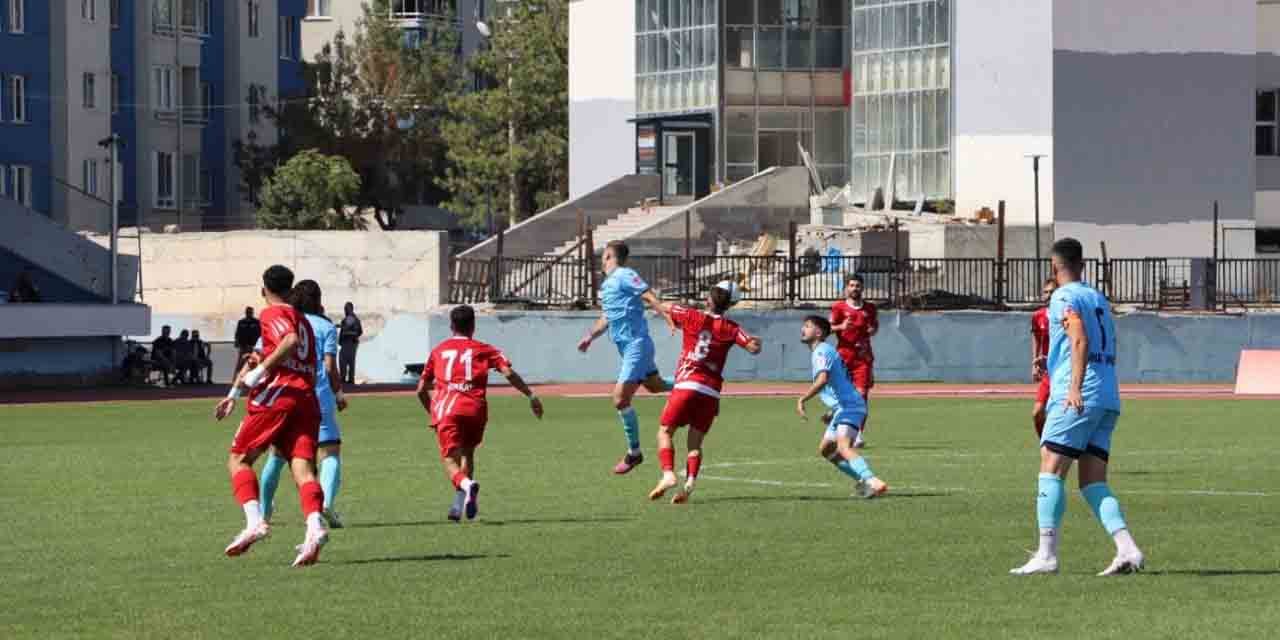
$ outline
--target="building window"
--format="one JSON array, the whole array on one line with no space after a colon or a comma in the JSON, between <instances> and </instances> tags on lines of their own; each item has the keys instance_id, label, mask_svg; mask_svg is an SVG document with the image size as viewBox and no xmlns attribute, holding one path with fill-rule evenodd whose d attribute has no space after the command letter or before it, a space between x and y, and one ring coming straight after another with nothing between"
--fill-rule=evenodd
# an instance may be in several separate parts
<instances>
[{"instance_id":1,"label":"building window","mask_svg":"<svg viewBox=\"0 0 1280 640\"><path fill-rule=\"evenodd\" d=\"M152 86L153 106L158 112L170 112L174 110L174 77L173 68L169 66L153 66Z\"/></svg>"},{"instance_id":2,"label":"building window","mask_svg":"<svg viewBox=\"0 0 1280 640\"><path fill-rule=\"evenodd\" d=\"M211 84L207 82L201 82L201 101L203 120L207 121L211 120L213 104L213 90Z\"/></svg>"},{"instance_id":3,"label":"building window","mask_svg":"<svg viewBox=\"0 0 1280 640\"><path fill-rule=\"evenodd\" d=\"M31 168L28 166L19 166L15 165L10 167L10 171L12 178L13 199L27 207L32 207L33 202L32 197L32 188L31 183L32 179Z\"/></svg>"},{"instance_id":4,"label":"building window","mask_svg":"<svg viewBox=\"0 0 1280 640\"><path fill-rule=\"evenodd\" d=\"M97 161L89 159L85 159L82 164L82 189L87 194L96 196L98 192L98 170Z\"/></svg>"},{"instance_id":5,"label":"building window","mask_svg":"<svg viewBox=\"0 0 1280 640\"><path fill-rule=\"evenodd\" d=\"M116 29L120 28L121 0L109 0L109 18L111 27Z\"/></svg>"},{"instance_id":6,"label":"building window","mask_svg":"<svg viewBox=\"0 0 1280 640\"><path fill-rule=\"evenodd\" d=\"M175 174L176 170L174 153L156 151L153 155L154 199L154 207L159 208L174 208L176 204L174 189Z\"/></svg>"},{"instance_id":7,"label":"building window","mask_svg":"<svg viewBox=\"0 0 1280 640\"><path fill-rule=\"evenodd\" d=\"M120 76L116 73L111 73L110 100L111 113L115 114L119 113L121 89L120 84Z\"/></svg>"},{"instance_id":8,"label":"building window","mask_svg":"<svg viewBox=\"0 0 1280 640\"><path fill-rule=\"evenodd\" d=\"M294 18L290 16L281 16L279 19L279 35L278 46L279 58L287 60L294 60L298 58L298 25Z\"/></svg>"},{"instance_id":9,"label":"building window","mask_svg":"<svg viewBox=\"0 0 1280 640\"><path fill-rule=\"evenodd\" d=\"M308 0L307 17L330 17L330 0Z\"/></svg>"},{"instance_id":10,"label":"building window","mask_svg":"<svg viewBox=\"0 0 1280 640\"><path fill-rule=\"evenodd\" d=\"M92 109L96 108L96 82L95 75L91 73L85 73L82 80L83 106L86 109Z\"/></svg>"},{"instance_id":11,"label":"building window","mask_svg":"<svg viewBox=\"0 0 1280 640\"><path fill-rule=\"evenodd\" d=\"M922 2L853 6L852 86L857 90L852 102L851 175L855 200L869 199L877 188L892 184L896 192L905 198L948 199L952 198L951 117L951 0L926 0ZM890 175L891 157L894 168Z\"/></svg>"},{"instance_id":12,"label":"building window","mask_svg":"<svg viewBox=\"0 0 1280 640\"><path fill-rule=\"evenodd\" d=\"M153 33L166 34L172 33L175 25L174 10L173 4L174 0L152 0L152 17Z\"/></svg>"},{"instance_id":13,"label":"building window","mask_svg":"<svg viewBox=\"0 0 1280 640\"><path fill-rule=\"evenodd\" d=\"M674 113L712 110L717 103L717 87L719 40L715 11L707 8L718 3L697 1L665 2L654 0L641 0L636 6L636 75L637 111L644 113L664 112ZM731 48L727 54L731 66L742 53ZM741 48L741 42L735 42L732 47Z\"/></svg>"},{"instance_id":14,"label":"building window","mask_svg":"<svg viewBox=\"0 0 1280 640\"><path fill-rule=\"evenodd\" d=\"M82 19L91 22L96 21L96 10L97 0L81 0L81 5Z\"/></svg>"},{"instance_id":15,"label":"building window","mask_svg":"<svg viewBox=\"0 0 1280 640\"><path fill-rule=\"evenodd\" d=\"M250 84L248 87L248 95L247 99L248 105L248 115L250 123L255 124L260 123L261 101L260 89L258 85Z\"/></svg>"},{"instance_id":16,"label":"building window","mask_svg":"<svg viewBox=\"0 0 1280 640\"><path fill-rule=\"evenodd\" d=\"M1255 251L1260 254L1276 254L1280 253L1280 228L1257 228L1255 231Z\"/></svg>"},{"instance_id":17,"label":"building window","mask_svg":"<svg viewBox=\"0 0 1280 640\"><path fill-rule=\"evenodd\" d=\"M8 33L20 34L25 32L25 0L8 0Z\"/></svg>"},{"instance_id":18,"label":"building window","mask_svg":"<svg viewBox=\"0 0 1280 640\"><path fill-rule=\"evenodd\" d=\"M260 36L260 4L259 0L247 0L247 13L248 33L249 37L256 38Z\"/></svg>"},{"instance_id":19,"label":"building window","mask_svg":"<svg viewBox=\"0 0 1280 640\"><path fill-rule=\"evenodd\" d=\"M1277 143L1278 121L1280 114L1276 90L1266 90L1256 92L1256 110L1255 147L1257 156L1274 156L1280 154L1280 147Z\"/></svg>"},{"instance_id":20,"label":"building window","mask_svg":"<svg viewBox=\"0 0 1280 640\"><path fill-rule=\"evenodd\" d=\"M28 121L25 86L26 82L25 76L16 74L12 74L8 76L8 81L7 85L9 98L10 115L12 122L19 123L24 123Z\"/></svg>"}]
</instances>

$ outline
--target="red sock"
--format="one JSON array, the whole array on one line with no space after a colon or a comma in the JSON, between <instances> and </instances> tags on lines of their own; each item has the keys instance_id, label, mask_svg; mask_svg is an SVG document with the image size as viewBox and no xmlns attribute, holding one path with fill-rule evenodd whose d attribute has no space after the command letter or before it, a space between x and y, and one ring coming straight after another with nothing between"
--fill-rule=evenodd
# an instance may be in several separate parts
<instances>
[{"instance_id":1,"label":"red sock","mask_svg":"<svg viewBox=\"0 0 1280 640\"><path fill-rule=\"evenodd\" d=\"M688 454L686 463L687 465L686 469L688 478L693 479L698 475L701 461L701 454Z\"/></svg>"},{"instance_id":2,"label":"red sock","mask_svg":"<svg viewBox=\"0 0 1280 640\"><path fill-rule=\"evenodd\" d=\"M234 474L231 479L232 486L234 495L239 504L243 505L250 501L259 500L259 487L257 479L254 473L251 469L242 469Z\"/></svg>"},{"instance_id":3,"label":"red sock","mask_svg":"<svg viewBox=\"0 0 1280 640\"><path fill-rule=\"evenodd\" d=\"M458 471L452 475L451 479L455 489L460 490L462 486L462 482L468 478L466 474L462 471Z\"/></svg>"},{"instance_id":4,"label":"red sock","mask_svg":"<svg viewBox=\"0 0 1280 640\"><path fill-rule=\"evenodd\" d=\"M323 509L323 490L318 482L314 480L303 484L299 488L299 494L303 515L308 516L313 513L320 513Z\"/></svg>"},{"instance_id":5,"label":"red sock","mask_svg":"<svg viewBox=\"0 0 1280 640\"><path fill-rule=\"evenodd\" d=\"M672 448L660 448L658 452L662 472L663 471L673 471L674 467L674 462L675 450Z\"/></svg>"}]
</instances>

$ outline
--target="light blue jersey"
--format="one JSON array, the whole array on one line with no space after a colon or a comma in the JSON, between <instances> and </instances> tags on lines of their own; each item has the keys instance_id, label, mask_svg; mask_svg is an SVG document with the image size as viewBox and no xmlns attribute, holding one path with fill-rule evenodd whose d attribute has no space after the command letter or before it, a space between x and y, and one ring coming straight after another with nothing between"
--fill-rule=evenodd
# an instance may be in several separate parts
<instances>
[{"instance_id":1,"label":"light blue jersey","mask_svg":"<svg viewBox=\"0 0 1280 640\"><path fill-rule=\"evenodd\" d=\"M637 340L649 339L648 325L644 315L644 303L640 295L649 290L649 286L634 270L624 267L618 267L608 275L601 286L601 305L609 325L611 339L620 347Z\"/></svg>"},{"instance_id":2,"label":"light blue jersey","mask_svg":"<svg viewBox=\"0 0 1280 640\"><path fill-rule=\"evenodd\" d=\"M334 324L324 317L310 314L304 314L315 334L317 363L315 384L316 396L320 406L322 419L318 443L340 442L341 436L336 417L336 398L332 390L327 372L324 365L324 356L329 355L337 358L338 348L338 331Z\"/></svg>"},{"instance_id":3,"label":"light blue jersey","mask_svg":"<svg viewBox=\"0 0 1280 640\"><path fill-rule=\"evenodd\" d=\"M1115 369L1116 361L1116 332L1109 304L1104 295L1088 285L1079 281L1057 288L1052 297L1049 307L1049 345L1047 369L1051 377L1050 405L1066 400L1071 380L1071 344L1063 322L1069 312L1073 312L1080 317L1087 336L1089 351L1081 390L1085 406L1119 412L1121 405Z\"/></svg>"},{"instance_id":4,"label":"light blue jersey","mask_svg":"<svg viewBox=\"0 0 1280 640\"><path fill-rule=\"evenodd\" d=\"M836 428L840 423L859 428L866 413L866 405L864 399L853 386L849 373L835 348L828 343L822 342L814 349L811 356L812 376L815 380L821 372L827 372L827 382L820 394L820 399L832 412L831 428Z\"/></svg>"}]
</instances>

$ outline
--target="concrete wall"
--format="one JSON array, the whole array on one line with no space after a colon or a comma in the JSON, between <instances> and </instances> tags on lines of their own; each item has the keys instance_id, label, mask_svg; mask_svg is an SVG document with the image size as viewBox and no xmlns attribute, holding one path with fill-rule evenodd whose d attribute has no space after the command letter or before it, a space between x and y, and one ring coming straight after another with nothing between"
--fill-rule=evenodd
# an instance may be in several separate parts
<instances>
[{"instance_id":1,"label":"concrete wall","mask_svg":"<svg viewBox=\"0 0 1280 640\"><path fill-rule=\"evenodd\" d=\"M172 234L147 234L142 241L142 255L146 302L159 314L188 314L206 317L202 322L236 321L246 306L261 307L261 274L271 264L283 264L293 269L298 279L315 279L322 288L327 309L339 313L345 301L352 301L361 315L371 319L389 314L425 312L447 301L448 240L445 232L340 232L240 231ZM211 340L217 334L201 332Z\"/></svg>"},{"instance_id":2,"label":"concrete wall","mask_svg":"<svg viewBox=\"0 0 1280 640\"><path fill-rule=\"evenodd\" d=\"M957 214L967 217L985 206L994 210L999 199L1006 200L1008 226L1032 226L1034 218L1034 184L1030 154L1052 154L1054 123L1053 116L1054 92L1052 54L1053 0L955 0L953 37L954 175ZM1054 219L1055 196L1053 191L1054 161L1051 157L1041 160L1041 225L1051 225Z\"/></svg>"},{"instance_id":3,"label":"concrete wall","mask_svg":"<svg viewBox=\"0 0 1280 640\"><path fill-rule=\"evenodd\" d=\"M1211 231L1201 232L1195 222L1208 222L1211 201L1220 200L1223 222L1240 225L1253 220L1255 161L1249 127L1240 124L1253 122L1253 92L1256 80L1256 0L1191 0L1121 3L1104 0L1054 2L1053 48L1055 235L1079 237L1088 247L1106 239L1113 256L1177 255L1202 256L1211 254Z\"/></svg>"},{"instance_id":4,"label":"concrete wall","mask_svg":"<svg viewBox=\"0 0 1280 640\"><path fill-rule=\"evenodd\" d=\"M150 331L150 309L144 305L132 304L65 304L51 303L25 304L0 304L0 339L29 338L71 338L115 336L145 334Z\"/></svg>"},{"instance_id":5,"label":"concrete wall","mask_svg":"<svg viewBox=\"0 0 1280 640\"><path fill-rule=\"evenodd\" d=\"M627 119L635 117L635 0L581 0L570 5L569 28L569 119L570 198L576 198L635 170L635 128Z\"/></svg>"},{"instance_id":6,"label":"concrete wall","mask_svg":"<svg viewBox=\"0 0 1280 640\"><path fill-rule=\"evenodd\" d=\"M882 381L924 381L1012 383L1028 382L1029 314L969 312L900 314L885 312L881 319L881 331L873 341L877 356L876 377ZM1143 313L1117 317L1121 382L1232 382L1240 348L1280 348L1280 316L1261 314L1245 316L1168 316ZM599 314L587 312L501 312L479 316L477 337L502 347L524 377L531 382L603 382L615 380L618 357L607 338L596 343L588 355L578 354L573 347ZM762 312L734 312L734 318L765 341L764 353L756 357L737 351L727 360L726 375L730 381L763 380L806 380L810 374L806 348L798 342L798 328L806 311ZM445 313L394 315L360 346L357 379L382 382L402 382L404 364L422 362L433 345L449 335ZM659 319L650 319L650 331L657 345L657 365L669 375L680 352L678 339L669 335ZM158 316L155 321L188 328L182 317ZM201 331L207 340L225 339Z\"/></svg>"},{"instance_id":7,"label":"concrete wall","mask_svg":"<svg viewBox=\"0 0 1280 640\"><path fill-rule=\"evenodd\" d=\"M101 246L67 230L43 215L19 205L11 200L0 198L0 218L3 222L3 231L0 235L0 246L82 288L106 298L110 296L109 272L110 268L110 253ZM119 274L119 289L122 300L133 300L137 278L137 258L121 255Z\"/></svg>"}]
</instances>

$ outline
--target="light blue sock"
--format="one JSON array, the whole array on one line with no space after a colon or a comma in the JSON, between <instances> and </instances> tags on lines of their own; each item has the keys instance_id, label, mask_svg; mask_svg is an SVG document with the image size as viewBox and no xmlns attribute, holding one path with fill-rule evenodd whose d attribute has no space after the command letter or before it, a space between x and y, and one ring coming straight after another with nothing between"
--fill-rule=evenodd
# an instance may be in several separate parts
<instances>
[{"instance_id":1,"label":"light blue sock","mask_svg":"<svg viewBox=\"0 0 1280 640\"><path fill-rule=\"evenodd\" d=\"M286 465L286 460L273 454L269 454L264 464L260 478L260 501L263 518L269 519L273 510L273 500L282 471Z\"/></svg>"},{"instance_id":2,"label":"light blue sock","mask_svg":"<svg viewBox=\"0 0 1280 640\"><path fill-rule=\"evenodd\" d=\"M1040 473L1038 478L1037 513L1038 526L1042 529L1058 529L1062 521L1066 506L1064 480L1054 473Z\"/></svg>"},{"instance_id":3,"label":"light blue sock","mask_svg":"<svg viewBox=\"0 0 1280 640\"><path fill-rule=\"evenodd\" d=\"M322 460L320 464L320 481L324 495L324 509L328 510L332 508L341 484L341 468L340 455L330 455Z\"/></svg>"},{"instance_id":4,"label":"light blue sock","mask_svg":"<svg viewBox=\"0 0 1280 640\"><path fill-rule=\"evenodd\" d=\"M1113 535L1118 531L1128 528L1119 503L1105 482L1095 482L1081 489L1081 494L1090 506L1094 514L1109 534Z\"/></svg>"},{"instance_id":5,"label":"light blue sock","mask_svg":"<svg viewBox=\"0 0 1280 640\"><path fill-rule=\"evenodd\" d=\"M675 381L674 377L663 377L662 379L664 387L663 390L669 392L674 389Z\"/></svg>"},{"instance_id":6,"label":"light blue sock","mask_svg":"<svg viewBox=\"0 0 1280 640\"><path fill-rule=\"evenodd\" d=\"M618 413L628 445L630 452L635 452L640 450L640 431L638 417L634 407L628 407L618 412Z\"/></svg>"},{"instance_id":7,"label":"light blue sock","mask_svg":"<svg viewBox=\"0 0 1280 640\"><path fill-rule=\"evenodd\" d=\"M851 461L847 460L840 460L835 465L840 471L857 480L864 481L871 479L874 475L864 457L859 457Z\"/></svg>"}]
</instances>

